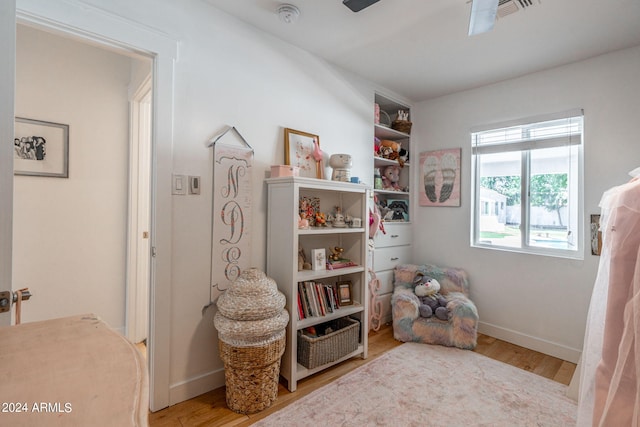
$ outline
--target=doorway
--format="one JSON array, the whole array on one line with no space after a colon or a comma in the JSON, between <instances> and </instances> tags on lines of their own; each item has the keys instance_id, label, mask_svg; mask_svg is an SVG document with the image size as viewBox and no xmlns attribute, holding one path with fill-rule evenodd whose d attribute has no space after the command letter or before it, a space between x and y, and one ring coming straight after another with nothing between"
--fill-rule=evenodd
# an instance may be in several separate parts
<instances>
[{"instance_id":1,"label":"doorway","mask_svg":"<svg viewBox=\"0 0 640 427\"><path fill-rule=\"evenodd\" d=\"M171 326L170 309L171 293L172 219L170 178L173 164L174 78L174 65L178 55L178 41L165 33L104 9L86 7L78 3L70 2L63 9L46 0L33 0L18 3L11 0L0 2L0 20L4 25L0 25L0 53L6 60L0 64L1 73L5 78L0 83L0 132L8 141L13 135L14 112L15 48L15 25L16 21L91 41L103 46L138 52L153 59L153 98L152 102L153 126L151 197L151 217L150 244L152 248L150 289L148 353L149 375L149 405L153 412L168 406L170 401L170 385ZM13 254L12 241L13 187L14 177L12 172L13 148L7 144L0 152L0 205L10 208L0 210L0 266L0 281L5 289L19 289L19 284L12 283L11 270ZM8 324L11 317L7 312L0 316L0 324ZM40 67L46 69L47 62L43 61Z\"/></svg>"},{"instance_id":2,"label":"doorway","mask_svg":"<svg viewBox=\"0 0 640 427\"><path fill-rule=\"evenodd\" d=\"M117 330L137 342L146 339L149 286L149 256L138 257L148 241L149 219L150 131L151 59L133 53L100 46L82 39L63 36L31 26L18 24L16 34L16 116L67 125L69 129L67 160L69 173L67 178L16 175L14 179L13 250L13 283L19 287L29 287L35 297L23 306L23 321L30 322L85 313L96 314ZM129 116L129 102L137 106L138 117ZM47 155L57 155L55 145L50 145ZM138 228L143 228L147 235L144 240ZM133 316L134 307L143 313ZM133 330L145 327L133 337Z\"/></svg>"}]
</instances>

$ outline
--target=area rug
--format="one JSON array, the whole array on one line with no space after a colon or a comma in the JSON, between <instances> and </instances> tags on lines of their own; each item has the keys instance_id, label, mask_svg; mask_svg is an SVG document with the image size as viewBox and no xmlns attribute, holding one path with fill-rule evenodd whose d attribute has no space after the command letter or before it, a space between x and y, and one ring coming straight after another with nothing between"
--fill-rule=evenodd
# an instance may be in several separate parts
<instances>
[{"instance_id":1,"label":"area rug","mask_svg":"<svg viewBox=\"0 0 640 427\"><path fill-rule=\"evenodd\" d=\"M405 343L254 424L259 427L315 425L330 426L505 426L576 426L577 404L565 395L567 386L467 350L413 343Z\"/></svg>"}]
</instances>

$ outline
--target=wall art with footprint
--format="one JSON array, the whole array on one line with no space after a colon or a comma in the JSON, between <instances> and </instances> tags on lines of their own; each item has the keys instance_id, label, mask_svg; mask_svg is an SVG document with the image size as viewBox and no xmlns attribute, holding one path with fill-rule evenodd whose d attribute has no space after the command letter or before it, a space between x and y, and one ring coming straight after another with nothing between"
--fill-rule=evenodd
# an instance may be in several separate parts
<instances>
[{"instance_id":1,"label":"wall art with footprint","mask_svg":"<svg viewBox=\"0 0 640 427\"><path fill-rule=\"evenodd\" d=\"M419 202L420 206L449 206L460 207L460 178L461 148L447 149L424 152L420 153L420 191Z\"/></svg>"}]
</instances>

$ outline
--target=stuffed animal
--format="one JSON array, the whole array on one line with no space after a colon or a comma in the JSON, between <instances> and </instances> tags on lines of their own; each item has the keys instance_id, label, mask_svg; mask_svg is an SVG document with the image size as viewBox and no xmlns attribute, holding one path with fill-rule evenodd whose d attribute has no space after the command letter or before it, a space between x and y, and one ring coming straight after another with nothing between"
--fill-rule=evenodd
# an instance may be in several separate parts
<instances>
[{"instance_id":1,"label":"stuffed animal","mask_svg":"<svg viewBox=\"0 0 640 427\"><path fill-rule=\"evenodd\" d=\"M379 156L391 160L397 160L399 157L401 148L401 144L399 142L390 140L380 140L378 152Z\"/></svg>"},{"instance_id":2,"label":"stuffed animal","mask_svg":"<svg viewBox=\"0 0 640 427\"><path fill-rule=\"evenodd\" d=\"M403 167L405 163L409 161L409 153L406 149L402 148L399 151L399 155L398 162L401 167Z\"/></svg>"},{"instance_id":3,"label":"stuffed animal","mask_svg":"<svg viewBox=\"0 0 640 427\"><path fill-rule=\"evenodd\" d=\"M382 177L383 189L390 190L401 191L399 183L400 177L400 166L390 165L385 168Z\"/></svg>"},{"instance_id":4,"label":"stuffed animal","mask_svg":"<svg viewBox=\"0 0 640 427\"><path fill-rule=\"evenodd\" d=\"M406 201L396 200L389 203L388 208L392 210L392 215L391 220L406 220L406 216L408 213L408 207Z\"/></svg>"},{"instance_id":5,"label":"stuffed animal","mask_svg":"<svg viewBox=\"0 0 640 427\"><path fill-rule=\"evenodd\" d=\"M445 321L449 319L449 312L446 299L439 293L440 289L440 284L436 279L422 275L418 275L413 282L416 284L414 291L421 303L419 307L419 312L421 317L428 318L434 316L439 319Z\"/></svg>"}]
</instances>

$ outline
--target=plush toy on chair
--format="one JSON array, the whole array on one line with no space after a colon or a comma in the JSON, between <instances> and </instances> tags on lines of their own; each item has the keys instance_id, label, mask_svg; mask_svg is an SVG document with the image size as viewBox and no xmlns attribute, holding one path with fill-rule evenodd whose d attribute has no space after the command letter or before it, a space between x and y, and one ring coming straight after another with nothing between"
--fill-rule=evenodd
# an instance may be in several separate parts
<instances>
[{"instance_id":1,"label":"plush toy on chair","mask_svg":"<svg viewBox=\"0 0 640 427\"><path fill-rule=\"evenodd\" d=\"M450 346L465 349L472 349L476 347L477 339L478 313L474 303L469 298L470 286L466 272L462 269L432 265L401 264L394 267L394 290L391 300L394 338L403 342L414 342ZM433 292L435 283L440 284L440 291L435 293L435 299L426 299L417 295ZM447 302L444 308L439 296ZM431 317L423 317L429 314L428 309L431 309ZM428 305L435 301L434 308Z\"/></svg>"},{"instance_id":2,"label":"plush toy on chair","mask_svg":"<svg viewBox=\"0 0 640 427\"><path fill-rule=\"evenodd\" d=\"M434 316L439 319L445 321L449 320L449 311L447 308L447 301L439 292L441 287L439 282L433 278L418 274L415 280L416 285L414 291L420 301L419 312L421 317L428 318Z\"/></svg>"}]
</instances>

